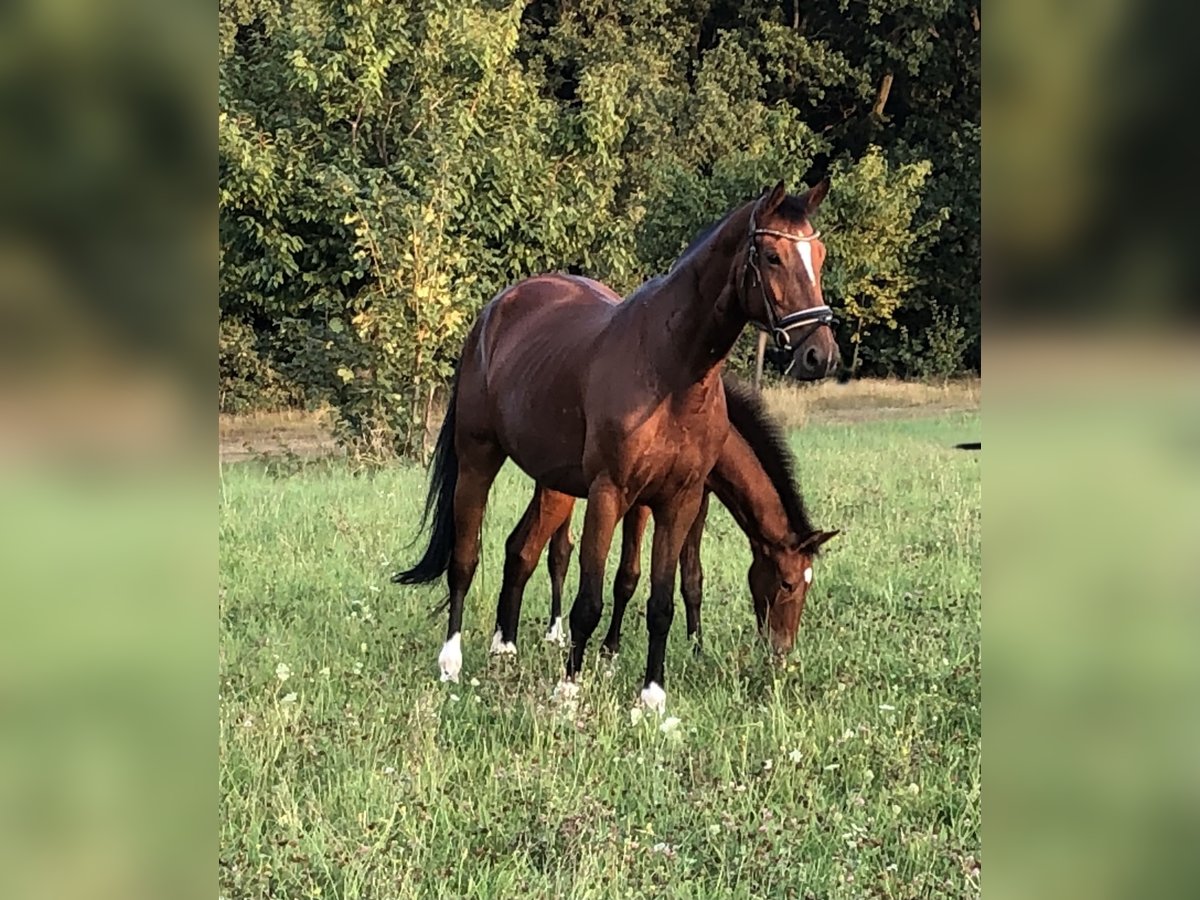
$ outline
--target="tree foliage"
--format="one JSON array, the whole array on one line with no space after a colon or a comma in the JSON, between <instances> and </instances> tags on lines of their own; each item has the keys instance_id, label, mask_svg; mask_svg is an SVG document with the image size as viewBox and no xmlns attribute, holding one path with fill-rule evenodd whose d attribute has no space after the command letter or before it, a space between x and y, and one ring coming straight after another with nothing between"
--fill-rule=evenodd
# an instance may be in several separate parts
<instances>
[{"instance_id":1,"label":"tree foliage","mask_svg":"<svg viewBox=\"0 0 1200 900\"><path fill-rule=\"evenodd\" d=\"M796 188L828 171L835 183L820 223L828 236L827 294L842 316L842 347L853 345L861 371L940 375L978 362L978 233L979 51L978 12L946 0L881 0L735 4L716 0L564 0L534 3L354 0L223 0L220 13L220 109L221 399L226 410L273 403L330 403L345 440L363 453L410 453L420 448L426 419L479 307L504 286L542 270L579 270L625 293L666 268L699 230L780 177ZM748 366L751 337L740 343L731 365Z\"/></svg>"}]
</instances>

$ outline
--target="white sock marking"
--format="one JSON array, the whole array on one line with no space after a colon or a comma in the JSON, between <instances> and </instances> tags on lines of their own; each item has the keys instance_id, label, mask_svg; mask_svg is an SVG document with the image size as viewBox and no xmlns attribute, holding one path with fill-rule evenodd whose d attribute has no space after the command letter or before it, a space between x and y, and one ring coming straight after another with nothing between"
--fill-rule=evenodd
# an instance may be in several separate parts
<instances>
[{"instance_id":1,"label":"white sock marking","mask_svg":"<svg viewBox=\"0 0 1200 900\"><path fill-rule=\"evenodd\" d=\"M810 282L815 286L816 280L813 262L813 253L810 241L796 241L795 245L807 272Z\"/></svg>"},{"instance_id":2,"label":"white sock marking","mask_svg":"<svg viewBox=\"0 0 1200 900\"><path fill-rule=\"evenodd\" d=\"M562 616L556 618L545 635L544 640L547 642L554 643L560 646L565 646L565 632L562 626Z\"/></svg>"},{"instance_id":3,"label":"white sock marking","mask_svg":"<svg viewBox=\"0 0 1200 900\"><path fill-rule=\"evenodd\" d=\"M503 642L501 630L497 629L493 636L490 649L491 655L516 655L517 650L513 642Z\"/></svg>"},{"instance_id":4,"label":"white sock marking","mask_svg":"<svg viewBox=\"0 0 1200 900\"><path fill-rule=\"evenodd\" d=\"M438 657L438 661L441 672L441 682L449 681L458 682L462 666L461 643L461 634L456 632L445 643Z\"/></svg>"},{"instance_id":5,"label":"white sock marking","mask_svg":"<svg viewBox=\"0 0 1200 900\"><path fill-rule=\"evenodd\" d=\"M655 682L651 682L641 693L641 702L647 709L662 714L665 710L666 695L664 689Z\"/></svg>"},{"instance_id":6,"label":"white sock marking","mask_svg":"<svg viewBox=\"0 0 1200 900\"><path fill-rule=\"evenodd\" d=\"M804 579L806 584L811 584L813 579L813 571L811 567L806 567L803 574Z\"/></svg>"}]
</instances>

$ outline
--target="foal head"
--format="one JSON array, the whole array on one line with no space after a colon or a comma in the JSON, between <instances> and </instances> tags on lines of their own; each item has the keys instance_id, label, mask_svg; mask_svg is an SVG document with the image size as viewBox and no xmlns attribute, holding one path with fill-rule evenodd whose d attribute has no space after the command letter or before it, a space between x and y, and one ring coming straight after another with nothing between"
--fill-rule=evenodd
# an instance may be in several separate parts
<instances>
[{"instance_id":1,"label":"foal head","mask_svg":"<svg viewBox=\"0 0 1200 900\"><path fill-rule=\"evenodd\" d=\"M803 539L795 538L782 545L756 545L748 577L756 618L760 632L768 641L773 651L778 654L787 654L794 644L807 594L813 580L813 561L821 545L837 535L838 531L817 531Z\"/></svg>"},{"instance_id":2,"label":"foal head","mask_svg":"<svg viewBox=\"0 0 1200 900\"><path fill-rule=\"evenodd\" d=\"M825 377L834 371L840 359L831 326L832 312L824 301L821 285L821 272L826 249L810 219L829 191L829 182L827 178L801 195L789 196L782 181L756 202L750 221L741 279L743 310L748 318L771 335L778 351L800 356L797 363L803 371L796 375L810 381Z\"/></svg>"},{"instance_id":3,"label":"foal head","mask_svg":"<svg viewBox=\"0 0 1200 900\"><path fill-rule=\"evenodd\" d=\"M777 653L787 653L794 643L806 597L813 580L813 562L822 545L839 533L813 527L795 477L795 461L782 428L771 418L760 395L742 383L728 377L723 380L731 433L709 480L722 502L735 512L750 539L753 561L747 576L759 629Z\"/></svg>"}]
</instances>

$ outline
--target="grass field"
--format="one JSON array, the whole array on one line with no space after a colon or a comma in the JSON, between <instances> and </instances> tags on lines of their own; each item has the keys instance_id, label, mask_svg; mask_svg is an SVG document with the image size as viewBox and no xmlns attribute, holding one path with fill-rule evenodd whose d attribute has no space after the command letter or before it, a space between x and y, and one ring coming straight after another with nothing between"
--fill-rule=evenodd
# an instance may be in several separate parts
<instances>
[{"instance_id":1,"label":"grass field","mask_svg":"<svg viewBox=\"0 0 1200 900\"><path fill-rule=\"evenodd\" d=\"M667 658L668 715L679 723L632 715L643 669L645 578L630 609L621 654L612 666L596 660L597 633L576 710L549 702L562 667L562 652L542 642L549 584L541 568L527 590L517 660L487 658L506 535L531 494L522 474L507 465L491 495L480 567L465 612L463 681L439 684L436 657L444 637L445 616L427 614L444 591L390 586L386 575L419 551L411 546L424 493L424 472L407 466L356 476L339 460L225 465L220 506L220 678L221 893L223 898L558 897L978 897L980 862L980 455L949 449L956 441L979 439L980 415L956 412L932 417L813 425L792 433L803 487L818 526L843 529L819 562L796 648L785 666L772 663L757 640L745 577L750 551L726 510L714 502L705 539L705 653L691 656L679 601Z\"/></svg>"}]
</instances>

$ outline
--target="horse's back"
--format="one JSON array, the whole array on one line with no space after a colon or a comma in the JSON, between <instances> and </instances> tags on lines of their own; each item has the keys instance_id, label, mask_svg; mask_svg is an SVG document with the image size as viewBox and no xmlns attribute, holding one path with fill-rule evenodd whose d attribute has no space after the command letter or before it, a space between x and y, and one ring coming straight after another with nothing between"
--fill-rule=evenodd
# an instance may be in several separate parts
<instances>
[{"instance_id":1,"label":"horse's back","mask_svg":"<svg viewBox=\"0 0 1200 900\"><path fill-rule=\"evenodd\" d=\"M587 494L580 467L586 427L583 416L583 392L589 362L620 298L603 284L578 276L556 274L533 277L510 287L495 297L484 309L469 344L472 358L460 376L478 401L469 401L477 429L494 433L499 443L522 469L549 488L576 495Z\"/></svg>"}]
</instances>

